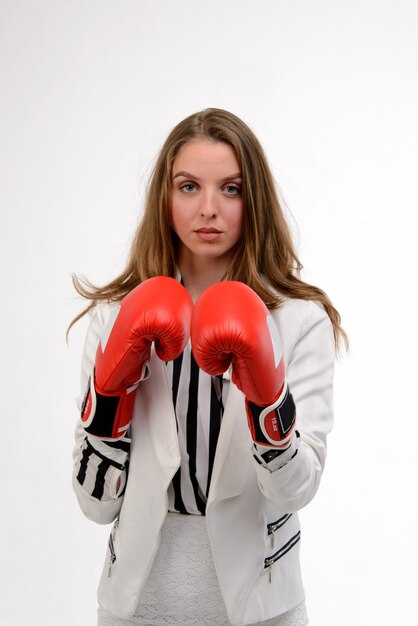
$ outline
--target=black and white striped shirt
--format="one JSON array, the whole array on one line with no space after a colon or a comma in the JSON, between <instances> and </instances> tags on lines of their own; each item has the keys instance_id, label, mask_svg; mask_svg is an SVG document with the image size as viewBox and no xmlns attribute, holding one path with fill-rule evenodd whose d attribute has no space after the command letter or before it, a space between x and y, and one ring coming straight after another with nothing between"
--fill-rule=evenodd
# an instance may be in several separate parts
<instances>
[{"instance_id":1,"label":"black and white striped shirt","mask_svg":"<svg viewBox=\"0 0 418 626\"><path fill-rule=\"evenodd\" d=\"M224 402L228 385L222 376L212 377L199 369L191 351L189 343L181 356L167 365L167 372L171 383L181 455L181 465L175 476L169 489L169 510L184 513L204 515L208 496L216 449L223 414Z\"/></svg>"}]
</instances>

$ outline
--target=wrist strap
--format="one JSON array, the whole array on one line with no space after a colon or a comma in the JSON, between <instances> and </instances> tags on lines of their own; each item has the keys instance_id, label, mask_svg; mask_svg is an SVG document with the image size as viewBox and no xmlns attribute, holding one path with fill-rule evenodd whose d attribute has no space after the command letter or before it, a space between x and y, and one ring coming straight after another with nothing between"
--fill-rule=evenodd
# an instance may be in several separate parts
<instances>
[{"instance_id":1,"label":"wrist strap","mask_svg":"<svg viewBox=\"0 0 418 626\"><path fill-rule=\"evenodd\" d=\"M286 447L290 439L295 423L295 406L292 395L289 391L286 382L283 389L275 402L267 407L259 406L246 399L247 413L254 442L263 445L270 445L282 448Z\"/></svg>"},{"instance_id":2,"label":"wrist strap","mask_svg":"<svg viewBox=\"0 0 418 626\"><path fill-rule=\"evenodd\" d=\"M135 398L135 392L140 382L149 376L149 367L145 362L139 380L128 388L115 393L103 394L98 391L95 387L94 370L88 381L88 385L81 409L81 421L86 432L107 441L117 440L124 437L129 426L132 416Z\"/></svg>"}]
</instances>

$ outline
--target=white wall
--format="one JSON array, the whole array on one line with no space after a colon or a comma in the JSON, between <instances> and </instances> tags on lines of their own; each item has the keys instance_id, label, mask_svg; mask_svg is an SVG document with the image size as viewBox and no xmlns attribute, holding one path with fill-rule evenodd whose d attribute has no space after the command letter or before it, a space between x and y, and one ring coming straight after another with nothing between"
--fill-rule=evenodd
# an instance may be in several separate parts
<instances>
[{"instance_id":1,"label":"white wall","mask_svg":"<svg viewBox=\"0 0 418 626\"><path fill-rule=\"evenodd\" d=\"M0 623L5 625L86 626L95 623L95 591L109 530L83 519L70 487L72 436L85 320L76 326L66 347L65 327L82 305L71 288L70 273L81 273L101 284L123 267L150 164L168 130L186 115L209 105L230 109L249 123L266 147L273 170L298 227L297 246L306 268L305 278L326 290L340 311L352 343L351 355L340 360L336 374L336 425L329 441L329 459L320 492L302 515L304 577L312 626L375 626L417 624L416 585L417 387L415 297L417 274L415 229L412 220L417 208L418 12L415 1L361 0L276 0L67 0L2 0L0 7L1 128L0 161L2 323L1 327L2 435L1 456Z\"/></svg>"}]
</instances>

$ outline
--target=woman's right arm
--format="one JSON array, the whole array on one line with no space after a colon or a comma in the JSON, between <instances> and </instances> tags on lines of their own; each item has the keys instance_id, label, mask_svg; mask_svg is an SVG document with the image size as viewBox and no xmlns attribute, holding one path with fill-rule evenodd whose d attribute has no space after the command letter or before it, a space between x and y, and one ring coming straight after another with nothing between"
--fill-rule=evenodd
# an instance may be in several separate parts
<instances>
[{"instance_id":1,"label":"woman's right arm","mask_svg":"<svg viewBox=\"0 0 418 626\"><path fill-rule=\"evenodd\" d=\"M73 454L73 487L82 510L87 518L102 524L111 523L119 512L122 503L126 482L129 460L130 439L126 436L116 441L105 441L86 432L79 417L76 428L75 437L76 442ZM83 399L94 364L97 347L106 324L112 312L118 306L116 303L99 305L93 309L91 320L87 331L82 360L81 377L81 395L77 400L77 405L80 412Z\"/></svg>"},{"instance_id":2,"label":"woman's right arm","mask_svg":"<svg viewBox=\"0 0 418 626\"><path fill-rule=\"evenodd\" d=\"M82 391L85 399L79 405L82 417L77 429L73 484L82 509L87 517L101 523L110 523L120 510L126 478L130 440L127 436L130 422L132 418L137 386L148 374L148 365L151 355L151 347L154 342L157 356L164 361L174 360L182 353L189 338L190 322L193 306L192 299L184 287L175 279L164 276L157 276L142 282L118 303L97 306L88 330L84 350L82 366Z\"/></svg>"}]
</instances>

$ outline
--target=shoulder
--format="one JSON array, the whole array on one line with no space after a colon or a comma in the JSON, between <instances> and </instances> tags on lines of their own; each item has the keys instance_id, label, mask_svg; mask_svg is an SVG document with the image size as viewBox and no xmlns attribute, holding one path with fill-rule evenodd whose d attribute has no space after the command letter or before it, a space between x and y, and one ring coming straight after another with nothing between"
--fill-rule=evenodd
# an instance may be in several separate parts
<instances>
[{"instance_id":1,"label":"shoulder","mask_svg":"<svg viewBox=\"0 0 418 626\"><path fill-rule=\"evenodd\" d=\"M120 303L115 301L111 302L98 302L89 312L89 322L86 334L85 343L85 349L95 349L97 346L104 329L108 324L110 319L116 317L120 307Z\"/></svg>"},{"instance_id":2,"label":"shoulder","mask_svg":"<svg viewBox=\"0 0 418 626\"><path fill-rule=\"evenodd\" d=\"M102 327L106 325L109 319L113 316L119 311L120 305L120 301L106 301L97 303L89 312L90 320L90 326Z\"/></svg>"},{"instance_id":3,"label":"shoulder","mask_svg":"<svg viewBox=\"0 0 418 626\"><path fill-rule=\"evenodd\" d=\"M281 336L284 353L288 362L292 357L298 347L303 345L308 349L318 349L320 344L324 342L328 345L330 350L334 350L333 330L331 322L321 303L316 301L285 297L278 308L271 311L272 318L275 322Z\"/></svg>"},{"instance_id":4,"label":"shoulder","mask_svg":"<svg viewBox=\"0 0 418 626\"><path fill-rule=\"evenodd\" d=\"M280 323L284 321L291 324L295 329L299 328L302 334L307 324L322 320L328 320L331 325L328 315L320 302L315 300L310 300L298 298L293 298L283 295L280 291L273 287L267 276L262 276L262 280L272 293L279 297L281 302L277 308L269 311L276 322Z\"/></svg>"},{"instance_id":5,"label":"shoulder","mask_svg":"<svg viewBox=\"0 0 418 626\"><path fill-rule=\"evenodd\" d=\"M97 347L102 336L105 328L112 316L116 317L119 307L119 302L105 302L96 304L89 312L89 323L85 337L82 360L82 389L86 388L88 377L90 376L96 353Z\"/></svg>"},{"instance_id":6,"label":"shoulder","mask_svg":"<svg viewBox=\"0 0 418 626\"><path fill-rule=\"evenodd\" d=\"M301 334L312 324L320 322L328 322L331 326L331 322L324 308L320 302L313 300L307 300L296 298L282 297L282 302L277 308L271 311L273 318L278 321L290 323L296 328L299 328Z\"/></svg>"}]
</instances>

